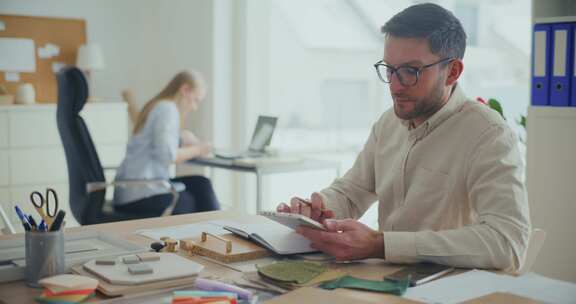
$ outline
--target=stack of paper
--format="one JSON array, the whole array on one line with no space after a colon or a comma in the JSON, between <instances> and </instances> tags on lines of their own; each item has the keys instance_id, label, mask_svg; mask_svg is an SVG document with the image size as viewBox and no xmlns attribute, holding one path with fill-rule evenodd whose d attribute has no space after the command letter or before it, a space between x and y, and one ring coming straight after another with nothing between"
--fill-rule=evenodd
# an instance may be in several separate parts
<instances>
[{"instance_id":1,"label":"stack of paper","mask_svg":"<svg viewBox=\"0 0 576 304\"><path fill-rule=\"evenodd\" d=\"M67 274L63 274L43 279L38 282L46 289L43 292L36 300L41 303L79 303L93 296L98 284L97 280L84 276Z\"/></svg>"},{"instance_id":2,"label":"stack of paper","mask_svg":"<svg viewBox=\"0 0 576 304\"><path fill-rule=\"evenodd\" d=\"M518 277L493 273L491 272L479 270L472 270L464 273L439 279L435 281L412 288L408 289L404 297L414 300L421 301L428 303L459 303L476 298L497 292L504 292L548 303L576 303L576 284L572 283L555 280L537 274L531 273Z\"/></svg>"},{"instance_id":3,"label":"stack of paper","mask_svg":"<svg viewBox=\"0 0 576 304\"><path fill-rule=\"evenodd\" d=\"M189 304L206 303L233 304L237 304L238 302L237 298L235 293L227 292L201 291L176 291L173 293L172 304Z\"/></svg>"}]
</instances>

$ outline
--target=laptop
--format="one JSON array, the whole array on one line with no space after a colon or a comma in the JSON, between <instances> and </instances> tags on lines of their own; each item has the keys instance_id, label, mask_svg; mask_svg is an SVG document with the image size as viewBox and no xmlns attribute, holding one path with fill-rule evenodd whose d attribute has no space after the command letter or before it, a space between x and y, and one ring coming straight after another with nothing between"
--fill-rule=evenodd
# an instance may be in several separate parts
<instances>
[{"instance_id":1,"label":"laptop","mask_svg":"<svg viewBox=\"0 0 576 304\"><path fill-rule=\"evenodd\" d=\"M266 155L265 148L270 144L277 122L277 117L267 116L259 116L256 124L248 150L238 152L221 150L219 149L214 151L214 155L218 158L229 159L234 159L252 157L261 157Z\"/></svg>"}]
</instances>

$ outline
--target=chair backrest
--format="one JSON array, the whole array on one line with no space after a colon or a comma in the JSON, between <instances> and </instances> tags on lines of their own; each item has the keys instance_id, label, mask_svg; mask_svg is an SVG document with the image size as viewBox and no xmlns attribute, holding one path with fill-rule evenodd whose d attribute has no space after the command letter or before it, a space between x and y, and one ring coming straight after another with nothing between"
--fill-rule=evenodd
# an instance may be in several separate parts
<instances>
[{"instance_id":1,"label":"chair backrest","mask_svg":"<svg viewBox=\"0 0 576 304\"><path fill-rule=\"evenodd\" d=\"M541 229L535 228L531 233L525 260L523 266L514 274L519 275L523 275L531 270L541 249L546 238L546 232Z\"/></svg>"},{"instance_id":2,"label":"chair backrest","mask_svg":"<svg viewBox=\"0 0 576 304\"><path fill-rule=\"evenodd\" d=\"M94 223L101 213L105 198L105 189L88 195L86 188L87 182L101 182L105 181L103 170L94 145L89 132L83 119L79 114L87 101L88 93L88 85L82 72L74 67L66 67L57 74L58 85L57 125L64 149L67 163L69 186L69 202L73 215L80 224Z\"/></svg>"}]
</instances>

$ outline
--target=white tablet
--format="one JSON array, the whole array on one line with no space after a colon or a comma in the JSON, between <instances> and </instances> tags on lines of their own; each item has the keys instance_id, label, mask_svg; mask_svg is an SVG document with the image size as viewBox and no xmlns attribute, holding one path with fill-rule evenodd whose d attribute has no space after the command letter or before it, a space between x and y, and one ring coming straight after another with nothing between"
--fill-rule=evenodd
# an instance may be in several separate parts
<instances>
[{"instance_id":1,"label":"white tablet","mask_svg":"<svg viewBox=\"0 0 576 304\"><path fill-rule=\"evenodd\" d=\"M321 230L326 230L326 228L320 223L310 218L300 214L296 214L279 212L265 211L259 212L259 214L279 223L288 227L294 230L296 230L300 225L310 228Z\"/></svg>"}]
</instances>

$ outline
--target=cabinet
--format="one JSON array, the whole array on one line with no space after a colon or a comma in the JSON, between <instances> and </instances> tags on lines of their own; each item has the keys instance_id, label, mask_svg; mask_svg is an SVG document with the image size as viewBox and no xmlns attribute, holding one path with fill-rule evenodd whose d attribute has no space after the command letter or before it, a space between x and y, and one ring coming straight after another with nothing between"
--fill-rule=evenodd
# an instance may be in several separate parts
<instances>
[{"instance_id":1,"label":"cabinet","mask_svg":"<svg viewBox=\"0 0 576 304\"><path fill-rule=\"evenodd\" d=\"M39 104L37 105L17 105L0 107L0 203L11 219L15 227L21 227L13 209L14 205L18 204L28 213L37 215L29 201L30 191L43 190L47 187L53 187L58 192L60 208L64 209L69 214L66 218L67 227L77 225L72 216L69 208L67 168L65 156L56 124L56 104ZM126 144L129 136L129 124L126 104L118 102L100 102L87 104L81 114L87 124L101 161L104 167L117 167L124 157ZM114 172L108 172L107 180L112 179Z\"/></svg>"},{"instance_id":2,"label":"cabinet","mask_svg":"<svg viewBox=\"0 0 576 304\"><path fill-rule=\"evenodd\" d=\"M576 107L529 107L527 121L527 184L533 227L545 229L547 233L547 238L532 271L551 277L569 281L576 282L576 222L574 218L576 214ZM570 0L533 0L533 23L576 22L576 1Z\"/></svg>"}]
</instances>

